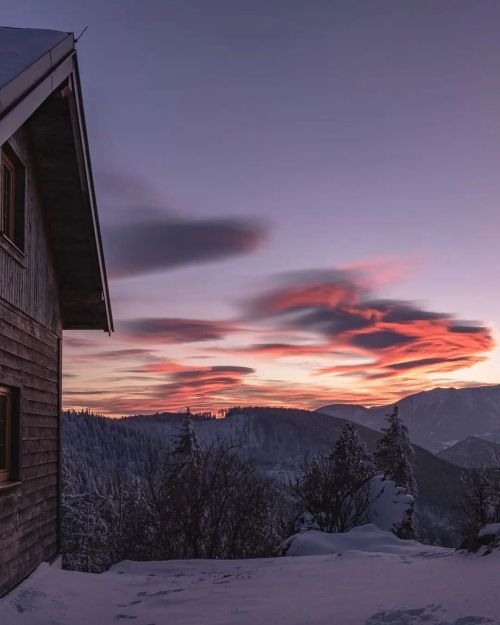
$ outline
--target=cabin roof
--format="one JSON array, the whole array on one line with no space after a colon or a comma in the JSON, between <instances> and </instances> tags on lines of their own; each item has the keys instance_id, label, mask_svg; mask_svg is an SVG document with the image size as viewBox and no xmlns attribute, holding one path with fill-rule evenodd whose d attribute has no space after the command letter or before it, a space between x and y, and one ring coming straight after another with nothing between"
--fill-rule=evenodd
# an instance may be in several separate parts
<instances>
[{"instance_id":1,"label":"cabin roof","mask_svg":"<svg viewBox=\"0 0 500 625\"><path fill-rule=\"evenodd\" d=\"M0 88L13 81L24 71L28 69L65 39L71 36L67 33L58 31L0 27L0 57L2 61L0 67Z\"/></svg>"},{"instance_id":2,"label":"cabin roof","mask_svg":"<svg viewBox=\"0 0 500 625\"><path fill-rule=\"evenodd\" d=\"M74 34L50 30L7 28L0 27L0 146L6 141L24 124L28 126L37 172L37 185L46 221L60 292L63 329L99 329L112 332L113 324L92 173L75 45Z\"/></svg>"}]
</instances>

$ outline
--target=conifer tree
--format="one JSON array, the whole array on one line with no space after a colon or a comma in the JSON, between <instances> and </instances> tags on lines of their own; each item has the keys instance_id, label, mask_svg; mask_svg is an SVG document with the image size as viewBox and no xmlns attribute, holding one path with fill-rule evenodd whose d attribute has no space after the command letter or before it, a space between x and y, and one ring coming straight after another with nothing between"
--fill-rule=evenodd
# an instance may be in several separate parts
<instances>
[{"instance_id":1,"label":"conifer tree","mask_svg":"<svg viewBox=\"0 0 500 625\"><path fill-rule=\"evenodd\" d=\"M403 422L399 414L399 407L396 405L391 413L387 415L388 426L382 429L383 435L378 441L375 453L375 461L377 469L386 477L394 481L396 485L403 488L410 494L416 497L418 493L418 490L413 471L413 467L415 455L413 447L409 439L408 428Z\"/></svg>"},{"instance_id":2,"label":"conifer tree","mask_svg":"<svg viewBox=\"0 0 500 625\"><path fill-rule=\"evenodd\" d=\"M367 521L369 501L369 483L374 474L373 459L358 436L357 429L352 423L348 422L344 426L333 450L327 455L318 457L306 462L292 487L304 511L311 515L319 530L328 532L344 532Z\"/></svg>"},{"instance_id":3,"label":"conifer tree","mask_svg":"<svg viewBox=\"0 0 500 625\"><path fill-rule=\"evenodd\" d=\"M374 475L374 466L372 457L367 450L365 444L360 440L357 429L353 423L347 422L344 426L336 443L332 454L332 458L336 476L339 483L350 484L356 487L365 483Z\"/></svg>"},{"instance_id":4,"label":"conifer tree","mask_svg":"<svg viewBox=\"0 0 500 625\"><path fill-rule=\"evenodd\" d=\"M368 509L369 489L369 482L374 474L374 465L372 456L368 452L364 443L360 440L357 429L353 423L348 422L344 425L331 456L335 479L336 488L341 505L339 507L339 527L342 532L367 520L365 518Z\"/></svg>"},{"instance_id":5,"label":"conifer tree","mask_svg":"<svg viewBox=\"0 0 500 625\"><path fill-rule=\"evenodd\" d=\"M188 407L188 413L187 411L179 427L177 436L174 443L174 449L172 455L175 463L180 465L181 467L187 464L196 463L200 453L200 448L193 426L190 412Z\"/></svg>"}]
</instances>

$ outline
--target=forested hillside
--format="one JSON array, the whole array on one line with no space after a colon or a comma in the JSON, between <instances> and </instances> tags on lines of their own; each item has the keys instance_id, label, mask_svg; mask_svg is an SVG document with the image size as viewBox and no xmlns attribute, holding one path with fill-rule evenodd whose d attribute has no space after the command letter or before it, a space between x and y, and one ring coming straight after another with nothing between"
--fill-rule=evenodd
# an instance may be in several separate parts
<instances>
[{"instance_id":1,"label":"forested hillside","mask_svg":"<svg viewBox=\"0 0 500 625\"><path fill-rule=\"evenodd\" d=\"M65 562L68 567L83 570L103 570L113 562L123 558L150 559L154 551L153 543L164 521L156 508L159 499L158 484L172 468L172 451L177 444L186 414L172 413L112 419L87 413L69 413L62 415L63 493ZM332 451L347 421L318 413L292 409L262 408L235 408L223 419L212 419L204 415L189 415L190 426L197 441L207 455L204 459L207 468L220 453L238 475L236 492L241 486L240 476L247 475L246 489L255 487L264 499L271 490L273 501L280 509L256 510L256 524L266 518L270 524L263 540L268 551L288 534L295 511L290 506L289 485L306 459ZM420 540L448 545L457 544L458 536L453 526L454 509L460 496L462 469L446 462L415 446L415 473L419 490L416 508ZM360 438L372 452L381 434L362 426L357 426ZM183 537L162 557L181 557ZM170 500L169 506L180 509L188 504ZM235 497L233 505L241 511L242 501ZM220 505L212 500L210 514ZM169 526L168 532L176 534L180 529ZM204 546L197 545L195 549L203 553ZM251 555L251 548L246 548L246 556ZM183 516L179 510L177 521ZM271 534L277 537L269 542ZM192 474L193 481L200 478Z\"/></svg>"}]
</instances>

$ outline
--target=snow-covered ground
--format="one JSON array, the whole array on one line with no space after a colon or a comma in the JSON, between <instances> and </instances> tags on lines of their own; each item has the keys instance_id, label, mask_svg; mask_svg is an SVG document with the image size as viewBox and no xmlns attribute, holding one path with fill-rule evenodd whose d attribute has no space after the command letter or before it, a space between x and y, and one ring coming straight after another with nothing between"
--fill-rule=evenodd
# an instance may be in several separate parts
<instances>
[{"instance_id":1,"label":"snow-covered ground","mask_svg":"<svg viewBox=\"0 0 500 625\"><path fill-rule=\"evenodd\" d=\"M318 536L319 532L311 532L293 541L302 553L331 553L323 555L232 561L203 560L155 562L123 562L101 575L62 571L55 566L42 565L29 579L0 601L0 625L103 625L128 622L138 625L329 625L455 625L500 624L500 597L498 591L500 556L468 555L400 540L370 525L340 536Z\"/></svg>"},{"instance_id":2,"label":"snow-covered ground","mask_svg":"<svg viewBox=\"0 0 500 625\"><path fill-rule=\"evenodd\" d=\"M452 551L445 548L425 545L413 540L402 540L396 537L392 532L382 531L372 523L363 526L357 527L348 532L331 534L313 530L294 535L285 541L284 546L287 556L302 556L343 554L349 551L356 551L380 554L380 553L422 557L431 557L448 556Z\"/></svg>"}]
</instances>

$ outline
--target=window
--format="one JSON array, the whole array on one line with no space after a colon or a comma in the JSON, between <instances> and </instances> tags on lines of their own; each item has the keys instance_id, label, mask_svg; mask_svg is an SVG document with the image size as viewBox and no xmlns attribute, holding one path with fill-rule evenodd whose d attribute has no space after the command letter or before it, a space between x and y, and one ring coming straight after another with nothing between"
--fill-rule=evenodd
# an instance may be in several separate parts
<instances>
[{"instance_id":1,"label":"window","mask_svg":"<svg viewBox=\"0 0 500 625\"><path fill-rule=\"evenodd\" d=\"M21 162L9 144L4 144L0 150L0 231L2 235L6 237L21 250L24 250L24 220L25 188L25 169Z\"/></svg>"},{"instance_id":2,"label":"window","mask_svg":"<svg viewBox=\"0 0 500 625\"><path fill-rule=\"evenodd\" d=\"M12 399L10 390L0 386L0 484L11 480L12 440Z\"/></svg>"},{"instance_id":3,"label":"window","mask_svg":"<svg viewBox=\"0 0 500 625\"><path fill-rule=\"evenodd\" d=\"M20 388L0 386L0 487L10 484L15 484L19 482L21 478L21 466L20 462L21 454L21 431L20 408Z\"/></svg>"}]
</instances>

